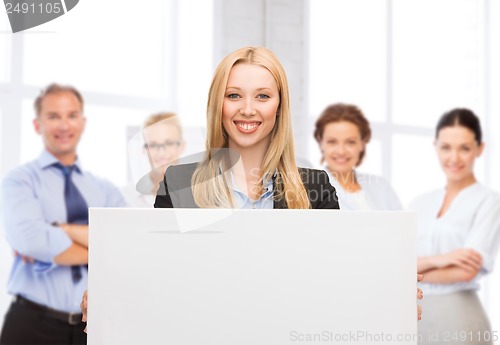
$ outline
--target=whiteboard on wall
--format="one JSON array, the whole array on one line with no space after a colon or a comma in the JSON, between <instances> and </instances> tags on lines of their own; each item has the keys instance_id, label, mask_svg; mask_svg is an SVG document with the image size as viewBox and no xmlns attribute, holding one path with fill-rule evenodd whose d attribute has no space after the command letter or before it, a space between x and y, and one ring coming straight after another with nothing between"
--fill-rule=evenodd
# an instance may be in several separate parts
<instances>
[{"instance_id":1,"label":"whiteboard on wall","mask_svg":"<svg viewBox=\"0 0 500 345\"><path fill-rule=\"evenodd\" d=\"M416 295L416 216L409 212L352 212L329 210L107 209L90 208L88 345L129 344L218 344L292 344L300 342L366 344L417 344Z\"/></svg>"}]
</instances>

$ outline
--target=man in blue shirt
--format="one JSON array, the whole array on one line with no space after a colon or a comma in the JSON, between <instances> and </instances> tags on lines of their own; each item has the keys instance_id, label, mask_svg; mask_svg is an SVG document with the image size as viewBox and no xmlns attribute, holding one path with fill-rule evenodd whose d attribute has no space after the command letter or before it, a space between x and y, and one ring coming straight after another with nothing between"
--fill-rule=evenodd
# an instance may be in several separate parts
<instances>
[{"instance_id":1,"label":"man in blue shirt","mask_svg":"<svg viewBox=\"0 0 500 345\"><path fill-rule=\"evenodd\" d=\"M36 117L33 121L36 132L43 138L44 150L36 160L19 167L8 174L2 184L2 200L7 239L16 254L7 289L15 297L6 315L0 338L0 345L15 344L86 344L86 335L83 331L85 325L81 322L80 299L87 286L88 240L88 207L124 207L125 202L119 190L110 183L83 170L77 156L77 146L85 127L86 119L83 114L83 98L75 88L53 84L47 87L35 101ZM82 216L79 221L72 221L74 212L70 203L74 203L76 193Z\"/></svg>"}]
</instances>

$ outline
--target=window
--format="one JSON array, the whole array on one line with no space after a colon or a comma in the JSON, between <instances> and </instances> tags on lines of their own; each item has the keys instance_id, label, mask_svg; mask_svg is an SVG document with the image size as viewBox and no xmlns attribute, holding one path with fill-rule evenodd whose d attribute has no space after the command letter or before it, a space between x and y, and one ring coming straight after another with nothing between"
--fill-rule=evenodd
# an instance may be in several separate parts
<instances>
[{"instance_id":1,"label":"window","mask_svg":"<svg viewBox=\"0 0 500 345\"><path fill-rule=\"evenodd\" d=\"M171 49L173 33L170 28L165 27L164 9L170 2L163 4L163 0L149 0L130 5L118 0L100 2L98 12L92 7L91 16L75 15L85 11L87 7L82 2L62 19L72 20L68 30L60 30L52 34L24 35L24 83L30 85L45 85L54 81L73 84L81 90L109 94L161 98L166 96L165 81L173 78L166 74L165 51ZM98 25L89 25L92 21ZM111 20L109 15L115 13Z\"/></svg>"},{"instance_id":2,"label":"window","mask_svg":"<svg viewBox=\"0 0 500 345\"><path fill-rule=\"evenodd\" d=\"M392 1L392 40L393 44L392 69L393 82L392 97L394 122L399 124L428 127L435 124L439 116L446 111L458 106L472 108L478 115L483 113L483 77L482 64L484 57L483 39L484 35L480 17L482 9L481 1L460 0L422 1L409 0L407 1Z\"/></svg>"},{"instance_id":3,"label":"window","mask_svg":"<svg viewBox=\"0 0 500 345\"><path fill-rule=\"evenodd\" d=\"M10 75L9 71L11 70L10 62L11 54L11 35L5 35L0 34L0 52L4 52L0 54L0 83L7 83L10 79Z\"/></svg>"},{"instance_id":4,"label":"window","mask_svg":"<svg viewBox=\"0 0 500 345\"><path fill-rule=\"evenodd\" d=\"M198 1L149 0L136 4L115 0L97 5L100 11L95 11L96 7L80 4L63 18L71 21L68 30L55 29L51 31L56 24L47 23L38 34L26 34L22 36L23 48L22 57L22 86L29 97L21 99L22 118L20 138L21 150L20 161L25 162L36 158L42 148L40 138L35 135L32 127L34 97L38 94L38 90L52 82L73 85L82 91L85 101L85 113L88 123L79 148L79 155L83 159L85 168L120 185L126 184L132 175L128 174L127 137L134 128L138 131L147 115L163 111L175 111L179 116L183 125L194 127L186 133L202 133L205 122L205 110L209 85L212 72L212 11L213 1L204 1L201 5ZM108 26L109 13L114 13L117 6L121 9ZM189 147L198 151L200 140L197 135L197 142ZM92 18L95 25L88 25L88 18ZM195 3L198 10L192 10ZM110 30L102 31L106 26Z\"/></svg>"}]
</instances>

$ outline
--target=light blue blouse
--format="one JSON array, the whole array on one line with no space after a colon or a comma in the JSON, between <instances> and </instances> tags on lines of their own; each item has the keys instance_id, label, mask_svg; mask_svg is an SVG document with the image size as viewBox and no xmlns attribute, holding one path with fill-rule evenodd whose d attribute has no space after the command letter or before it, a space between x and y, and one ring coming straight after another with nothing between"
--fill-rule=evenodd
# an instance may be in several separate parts
<instances>
[{"instance_id":1,"label":"light blue blouse","mask_svg":"<svg viewBox=\"0 0 500 345\"><path fill-rule=\"evenodd\" d=\"M274 196L273 187L273 182L272 178L267 179L263 192L257 200L253 200L248 197L239 187L235 182L233 174L231 172L231 176L233 188L232 188L234 200L236 207L240 209L273 209L274 205L273 194Z\"/></svg>"}]
</instances>

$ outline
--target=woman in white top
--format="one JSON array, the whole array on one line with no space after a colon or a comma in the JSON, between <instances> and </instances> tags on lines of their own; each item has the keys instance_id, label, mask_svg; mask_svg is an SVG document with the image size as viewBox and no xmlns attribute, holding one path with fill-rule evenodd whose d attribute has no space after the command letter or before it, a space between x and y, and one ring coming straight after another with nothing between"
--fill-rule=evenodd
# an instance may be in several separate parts
<instances>
[{"instance_id":1,"label":"woman in white top","mask_svg":"<svg viewBox=\"0 0 500 345\"><path fill-rule=\"evenodd\" d=\"M322 113L316 122L314 136L320 147L322 154L322 163L326 163L325 169L329 175L331 183L337 191L341 210L401 210L402 206L395 192L387 180L380 176L356 172L355 168L360 165L365 155L367 144L371 137L371 131L369 123L359 108L353 105L339 103L328 106Z\"/></svg>"},{"instance_id":2,"label":"woman in white top","mask_svg":"<svg viewBox=\"0 0 500 345\"><path fill-rule=\"evenodd\" d=\"M445 188L420 196L411 203L410 209L417 211L418 229L418 272L424 275L422 286L426 296L422 304L424 312L422 321L419 325L419 344L493 344L494 335L491 333L488 319L476 294L479 279L492 270L499 242L500 230L500 196L477 182L473 169L475 161L481 154L484 148L479 120L475 114L467 109L454 109L441 116L436 129L435 147L442 169L446 177L446 184Z\"/></svg>"},{"instance_id":3,"label":"woman in white top","mask_svg":"<svg viewBox=\"0 0 500 345\"><path fill-rule=\"evenodd\" d=\"M163 178L166 169L177 161L185 148L180 121L174 113L167 112L165 113L160 113L149 116L144 123L142 132L145 144L144 143L143 154L147 155L152 170L134 185L127 186L123 189L123 193L130 207L148 208L152 208L156 197L156 193Z\"/></svg>"}]
</instances>

